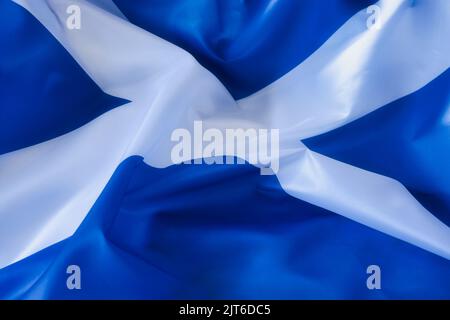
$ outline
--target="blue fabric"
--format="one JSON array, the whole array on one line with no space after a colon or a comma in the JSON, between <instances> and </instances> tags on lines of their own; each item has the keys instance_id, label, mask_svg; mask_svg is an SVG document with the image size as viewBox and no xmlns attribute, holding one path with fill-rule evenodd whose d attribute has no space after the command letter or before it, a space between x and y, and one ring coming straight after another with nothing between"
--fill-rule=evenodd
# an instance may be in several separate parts
<instances>
[{"instance_id":1,"label":"blue fabric","mask_svg":"<svg viewBox=\"0 0 450 320\"><path fill-rule=\"evenodd\" d=\"M42 24L23 8L10 1L0 1L0 12L2 23L0 31L0 154L12 151L45 141L73 130L86 123L105 112L119 105L124 104L125 100L112 97L102 92L99 88L60 44L45 28Z\"/></svg>"},{"instance_id":2,"label":"blue fabric","mask_svg":"<svg viewBox=\"0 0 450 320\"><path fill-rule=\"evenodd\" d=\"M280 1L266 0L224 0L133 0L113 0L129 20L133 23L183 48L195 56L200 63L217 76L235 98L242 98L266 86L285 74L313 53L344 23L357 12L374 3L374 0L329 0L325 1L309 0L284 0Z\"/></svg>"},{"instance_id":3,"label":"blue fabric","mask_svg":"<svg viewBox=\"0 0 450 320\"><path fill-rule=\"evenodd\" d=\"M415 298L450 298L450 262L442 258L287 195L273 176L260 176L259 170L249 165L174 166L164 169L150 168L138 157L132 157L122 163L75 235L0 271L0 298L40 299L115 298L133 299L196 298L271 298L275 299L322 298L396 299ZM299 1L195 1L187 0L165 1L135 1L115 0L131 21L188 50L223 82L236 98L246 96L277 79L302 61L322 44L345 20L372 1ZM422 89L340 129L305 142L312 149L354 165L399 179L438 217L449 224L449 71ZM71 95L69 88L77 87L72 106L92 106L90 95L98 97L98 89L83 85L89 81L75 63L74 70L62 68L72 77L73 72L83 79L63 86L61 97ZM366 289L366 267L371 264L380 265L382 272L382 291ZM66 290L66 267L72 264L80 265L82 272L82 290ZM42 99L31 94L23 108L27 109L32 98L53 112L61 101L57 99ZM15 60L6 55L2 42L1 61L2 78L6 67L16 70L10 63ZM30 50L54 50L52 40L32 43ZM46 78L48 62L35 65L35 76ZM0 9L3 18L3 7L11 11L11 18L19 13L2 2ZM88 119L83 112L82 122L73 123L74 128ZM33 29L45 32L38 23ZM20 133L23 126L10 128ZM7 36L0 29L0 40ZM2 90L8 85L2 80ZM63 131L73 128L68 124Z\"/></svg>"},{"instance_id":4,"label":"blue fabric","mask_svg":"<svg viewBox=\"0 0 450 320\"><path fill-rule=\"evenodd\" d=\"M248 165L183 165L160 169L150 168L138 157L132 157L122 163L88 216L74 236L0 271L0 297L12 299L92 299L96 298L151 299L191 299L195 298L262 299L311 299L362 298L367 299L450 298L449 262L444 259L408 244L291 197L283 191L274 176L261 176L258 169ZM378 264L383 271L382 290L369 291L366 287L366 267L371 264ZM82 275L81 290L66 290L66 267L72 264L80 265Z\"/></svg>"}]
</instances>

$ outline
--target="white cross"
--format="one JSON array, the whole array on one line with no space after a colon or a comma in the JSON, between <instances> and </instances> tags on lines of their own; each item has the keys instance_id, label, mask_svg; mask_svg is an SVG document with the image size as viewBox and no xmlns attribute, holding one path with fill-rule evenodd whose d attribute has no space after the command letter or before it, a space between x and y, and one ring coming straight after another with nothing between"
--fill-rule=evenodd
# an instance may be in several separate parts
<instances>
[{"instance_id":1,"label":"white cross","mask_svg":"<svg viewBox=\"0 0 450 320\"><path fill-rule=\"evenodd\" d=\"M78 227L121 161L132 155L142 155L146 163L154 167L170 166L170 133L177 128L192 128L194 120L202 120L206 126L223 129L231 127L280 129L280 167L277 177L283 189L290 195L327 209L449 259L450 255L450 229L419 204L400 183L390 178L366 171L321 155L308 149L299 141L341 126L421 88L448 68L450 64L450 43L443 40L450 29L450 2L446 0L424 1L420 7L410 7L407 0L381 1L377 3L383 15L383 27L379 30L367 30L365 9L358 13L343 25L323 46L297 67L267 87L244 99L235 101L221 83L184 50L149 33L128 22L110 0L101 0L102 6L96 6L97 1L73 0L15 0L29 11L54 35L105 93L130 100L130 103L109 111L91 122L67 134L43 143L0 156L0 267L10 264L70 236ZM82 28L74 32L64 29L67 5L76 3L82 10ZM419 35L410 30L411 23L422 31ZM422 16L431 13L435 18L427 19Z\"/></svg>"}]
</instances>

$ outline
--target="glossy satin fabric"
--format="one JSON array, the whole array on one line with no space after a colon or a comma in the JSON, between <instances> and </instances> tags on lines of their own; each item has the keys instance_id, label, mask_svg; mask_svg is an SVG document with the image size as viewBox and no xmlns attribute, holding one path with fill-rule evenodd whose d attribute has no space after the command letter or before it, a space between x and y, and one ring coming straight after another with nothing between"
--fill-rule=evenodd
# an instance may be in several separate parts
<instances>
[{"instance_id":1,"label":"glossy satin fabric","mask_svg":"<svg viewBox=\"0 0 450 320\"><path fill-rule=\"evenodd\" d=\"M172 5L159 1L138 1L139 6L126 1L114 1L131 22L180 46L190 52L205 66L215 74L235 97L245 97L275 80L301 62L313 52L353 13L374 3L370 1L328 1L326 6L319 1L190 1L179 0ZM450 160L450 132L448 119L450 112L450 80L447 72L421 92L402 99L377 112L333 132L306 140L305 144L313 150L350 164L397 179L404 184L429 207L438 209L432 211L445 221L450 220L450 171L446 167Z\"/></svg>"},{"instance_id":2,"label":"glossy satin fabric","mask_svg":"<svg viewBox=\"0 0 450 320\"><path fill-rule=\"evenodd\" d=\"M157 169L150 168L138 158L130 158L121 165L82 225L73 237L0 271L0 295L4 298L327 298L449 298L449 262L441 258L286 195L273 177L260 177L257 169L250 167L186 166ZM448 221L448 197L446 180L425 173L435 170L447 176L448 116L448 72L415 94L333 132L306 142L313 149L356 165L396 177L409 187L430 197L422 203L440 208L436 211L444 221ZM211 67L226 84L235 96L253 93L254 89L272 81L287 70L280 67L275 71L261 67L263 75L241 82L237 81L247 73L252 75L260 62L269 58L267 50L254 50L243 65L236 62L235 69L227 67L235 60L219 63L211 58ZM83 276L83 291L69 293L65 287L65 265L78 261L82 269L91 270ZM369 291L365 288L365 266L377 262L385 271L383 275L383 292ZM302 57L300 53L294 58L274 59L286 69L301 62ZM363 131L378 146L376 156L367 141L356 140L357 147L350 147L349 143L362 136ZM167 11L178 11L182 6L163 2L160 16L167 15ZM170 23L159 28L168 28L166 39L172 41L171 36L180 37L178 29ZM191 44L199 54L199 60L207 60L211 49ZM184 30L191 31L182 37L187 42L198 30L189 25ZM270 24L270 14L261 16L273 29L279 23ZM235 70L231 77L220 73L220 69ZM193 2L184 1L184 6L194 5L193 12L200 12ZM412 150L411 161L400 150ZM430 105L424 118L422 107L424 102ZM417 107L399 109L397 104ZM277 11L286 2L276 2ZM285 5L285 12L290 12L290 5ZM234 21L225 19L228 27ZM380 123L393 123L380 128ZM213 9L205 5L204 12ZM316 44L308 42L312 49ZM402 161L400 169L396 161ZM337 2L346 6L348 2ZM129 11L127 17L133 20Z\"/></svg>"}]
</instances>

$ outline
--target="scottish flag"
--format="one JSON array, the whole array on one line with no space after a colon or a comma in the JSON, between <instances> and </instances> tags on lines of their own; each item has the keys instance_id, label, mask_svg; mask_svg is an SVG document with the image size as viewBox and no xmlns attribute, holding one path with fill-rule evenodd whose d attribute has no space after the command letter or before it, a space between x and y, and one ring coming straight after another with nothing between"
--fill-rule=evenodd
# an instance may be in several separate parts
<instances>
[{"instance_id":1,"label":"scottish flag","mask_svg":"<svg viewBox=\"0 0 450 320\"><path fill-rule=\"evenodd\" d=\"M248 0L6 0L0 2L0 254L0 299L450 299L450 14L450 0Z\"/></svg>"}]
</instances>

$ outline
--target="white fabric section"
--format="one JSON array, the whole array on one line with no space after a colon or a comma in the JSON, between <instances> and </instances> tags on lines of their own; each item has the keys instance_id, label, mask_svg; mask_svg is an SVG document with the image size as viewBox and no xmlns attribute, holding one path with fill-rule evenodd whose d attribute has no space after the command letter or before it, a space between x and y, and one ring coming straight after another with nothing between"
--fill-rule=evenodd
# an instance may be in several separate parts
<instances>
[{"instance_id":1,"label":"white fabric section","mask_svg":"<svg viewBox=\"0 0 450 320\"><path fill-rule=\"evenodd\" d=\"M273 127L283 128L287 134L303 139L332 130L419 89L450 67L450 43L448 39L450 31L450 1L443 0L429 1L388 0L377 3L381 10L381 29L367 29L366 21L369 16L364 9L344 24L325 44L305 61L287 74L267 87L239 102L249 118L254 117L254 113L259 113L267 117L266 121Z\"/></svg>"},{"instance_id":2,"label":"white fabric section","mask_svg":"<svg viewBox=\"0 0 450 320\"><path fill-rule=\"evenodd\" d=\"M89 75L107 93L134 101L111 111L75 131L44 143L0 156L0 267L8 265L73 234L121 161L131 155L142 155L149 165L159 167L171 166L170 152L174 144L170 140L171 132L178 127L192 130L194 120L203 120L205 128L281 128L280 170L277 175L282 186L288 193L450 259L450 230L425 209L396 181L330 159L308 150L299 139L332 129L420 88L449 67L450 46L441 41L442 32L450 29L450 1L438 0L411 8L406 5L410 1L386 1L379 4L389 14L381 31L367 30L364 15L358 12L304 63L270 86L250 97L236 103L219 81L183 50L143 30L89 2L81 0L17 0L43 23L66 48ZM75 3L81 6L83 17L81 30L65 30L66 6ZM429 15L439 18L430 20Z\"/></svg>"},{"instance_id":3,"label":"white fabric section","mask_svg":"<svg viewBox=\"0 0 450 320\"><path fill-rule=\"evenodd\" d=\"M119 163L124 158L127 144L136 132L131 126L139 121L141 109L133 108L133 103L114 109L79 129L53 140L0 156L0 267L16 261L71 235L92 206Z\"/></svg>"},{"instance_id":4,"label":"white fabric section","mask_svg":"<svg viewBox=\"0 0 450 320\"><path fill-rule=\"evenodd\" d=\"M339 162L306 149L290 156L282 158L277 176L283 188L288 194L329 210L343 215L353 220L375 229L394 236L446 258L450 260L450 228L433 216L409 193L405 187L395 180Z\"/></svg>"}]
</instances>

